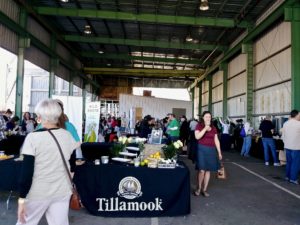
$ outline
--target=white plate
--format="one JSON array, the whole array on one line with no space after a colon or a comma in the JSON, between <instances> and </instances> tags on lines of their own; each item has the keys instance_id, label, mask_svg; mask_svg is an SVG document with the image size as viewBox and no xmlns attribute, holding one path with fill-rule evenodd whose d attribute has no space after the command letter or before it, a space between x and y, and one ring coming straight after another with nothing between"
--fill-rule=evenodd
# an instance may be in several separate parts
<instances>
[{"instance_id":1,"label":"white plate","mask_svg":"<svg viewBox=\"0 0 300 225\"><path fill-rule=\"evenodd\" d=\"M126 147L126 149L134 151L139 151L141 150L137 147Z\"/></svg>"},{"instance_id":2,"label":"white plate","mask_svg":"<svg viewBox=\"0 0 300 225\"><path fill-rule=\"evenodd\" d=\"M132 157L136 157L138 155L136 153L122 152L118 153L121 155Z\"/></svg>"},{"instance_id":3,"label":"white plate","mask_svg":"<svg viewBox=\"0 0 300 225\"><path fill-rule=\"evenodd\" d=\"M114 157L113 159L112 157L112 160L120 162L130 162L131 160L132 159L127 159L118 157Z\"/></svg>"}]
</instances>

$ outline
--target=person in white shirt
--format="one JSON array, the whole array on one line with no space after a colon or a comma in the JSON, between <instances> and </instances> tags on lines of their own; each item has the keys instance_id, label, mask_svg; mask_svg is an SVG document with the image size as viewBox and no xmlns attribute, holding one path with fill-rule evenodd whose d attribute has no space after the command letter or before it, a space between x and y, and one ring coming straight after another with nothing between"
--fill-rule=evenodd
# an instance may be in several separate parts
<instances>
[{"instance_id":1,"label":"person in white shirt","mask_svg":"<svg viewBox=\"0 0 300 225\"><path fill-rule=\"evenodd\" d=\"M294 184L299 184L298 178L300 170L300 144L299 140L300 138L300 115L298 110L292 110L290 114L290 119L286 122L284 124L282 130L282 138L284 143L284 147L286 152L286 180Z\"/></svg>"},{"instance_id":2,"label":"person in white shirt","mask_svg":"<svg viewBox=\"0 0 300 225\"><path fill-rule=\"evenodd\" d=\"M229 121L222 121L221 117L220 119L219 117L219 122L221 123L222 127L222 131L221 138L220 143L221 141L221 149L222 151L226 151L230 150L230 137L229 133L230 123Z\"/></svg>"}]
</instances>

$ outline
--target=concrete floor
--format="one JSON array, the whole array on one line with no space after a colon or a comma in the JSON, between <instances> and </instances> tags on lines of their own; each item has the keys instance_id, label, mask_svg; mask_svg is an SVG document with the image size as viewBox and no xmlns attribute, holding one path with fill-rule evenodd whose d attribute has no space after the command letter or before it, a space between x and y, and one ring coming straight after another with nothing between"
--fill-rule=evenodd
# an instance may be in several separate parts
<instances>
[{"instance_id":1,"label":"concrete floor","mask_svg":"<svg viewBox=\"0 0 300 225\"><path fill-rule=\"evenodd\" d=\"M190 215L184 217L162 218L107 218L91 216L84 209L78 212L70 211L70 224L73 225L181 225L185 224L192 225L274 225L300 225L300 185L296 185L290 184L284 181L284 167L268 167L264 166L263 161L252 158L241 158L237 153L232 152L224 154L225 167L227 172L228 180L220 180L212 179L209 188L210 197L208 198L191 196L191 206L192 210ZM6 210L5 199L8 193L0 193L0 225L11 225L15 224L16 218L16 197L11 201L11 209ZM192 188L195 188L195 172L190 161L185 160L191 170L191 180ZM44 218L39 225L46 225Z\"/></svg>"}]
</instances>

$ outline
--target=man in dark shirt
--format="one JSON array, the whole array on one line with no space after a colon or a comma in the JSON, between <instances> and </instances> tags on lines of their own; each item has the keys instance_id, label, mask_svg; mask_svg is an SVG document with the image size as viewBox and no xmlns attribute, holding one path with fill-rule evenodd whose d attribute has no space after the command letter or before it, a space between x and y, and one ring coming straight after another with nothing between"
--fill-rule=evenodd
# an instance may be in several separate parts
<instances>
[{"instance_id":1,"label":"man in dark shirt","mask_svg":"<svg viewBox=\"0 0 300 225\"><path fill-rule=\"evenodd\" d=\"M262 136L262 140L264 151L265 165L268 166L269 164L269 148L270 148L273 158L274 162L274 166L280 166L277 155L276 150L275 140L273 138L274 128L275 128L273 123L271 121L271 116L269 115L267 115L265 119L261 122L259 129L260 131L261 129Z\"/></svg>"}]
</instances>

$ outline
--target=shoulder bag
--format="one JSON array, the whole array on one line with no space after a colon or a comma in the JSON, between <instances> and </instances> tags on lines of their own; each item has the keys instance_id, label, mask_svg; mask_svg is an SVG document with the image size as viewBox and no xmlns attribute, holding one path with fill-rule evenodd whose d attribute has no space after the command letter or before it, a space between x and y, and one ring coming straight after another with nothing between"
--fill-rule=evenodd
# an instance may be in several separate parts
<instances>
[{"instance_id":1,"label":"shoulder bag","mask_svg":"<svg viewBox=\"0 0 300 225\"><path fill-rule=\"evenodd\" d=\"M78 193L75 185L72 179L71 175L67 166L66 160L65 159L60 145L57 139L51 131L52 130L47 130L53 138L55 141L59 150L63 163L67 173L72 186L72 193L70 201L70 208L74 210L80 210L82 206L79 194Z\"/></svg>"}]
</instances>

